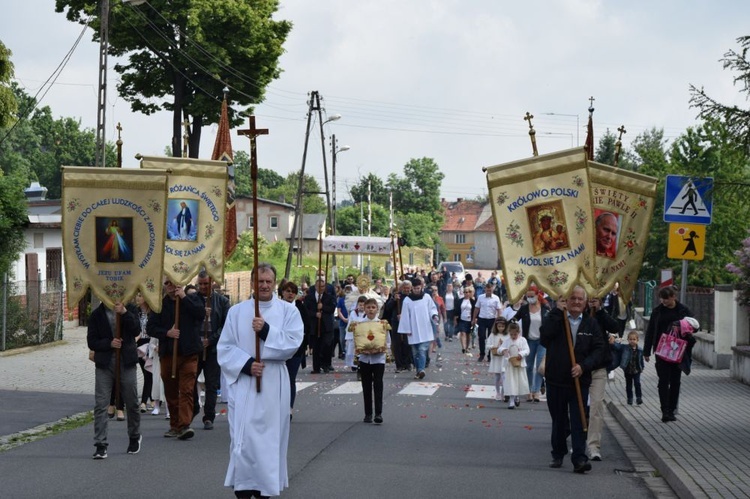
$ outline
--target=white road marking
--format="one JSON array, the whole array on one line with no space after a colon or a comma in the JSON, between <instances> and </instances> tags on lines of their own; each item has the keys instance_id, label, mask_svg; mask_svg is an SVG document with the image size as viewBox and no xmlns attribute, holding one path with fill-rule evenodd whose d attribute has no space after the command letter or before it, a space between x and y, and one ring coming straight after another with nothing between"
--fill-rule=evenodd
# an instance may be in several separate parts
<instances>
[{"instance_id":1,"label":"white road marking","mask_svg":"<svg viewBox=\"0 0 750 499\"><path fill-rule=\"evenodd\" d=\"M399 393L399 395L413 395L430 396L434 394L442 385L439 383L417 382L411 382L402 389Z\"/></svg>"},{"instance_id":2,"label":"white road marking","mask_svg":"<svg viewBox=\"0 0 750 499\"><path fill-rule=\"evenodd\" d=\"M491 399L495 400L496 392L494 385L482 385L472 384L466 394L466 398Z\"/></svg>"},{"instance_id":3,"label":"white road marking","mask_svg":"<svg viewBox=\"0 0 750 499\"><path fill-rule=\"evenodd\" d=\"M328 395L354 394L358 394L362 393L362 387L361 382L355 381L350 382L346 382L340 385L326 393Z\"/></svg>"},{"instance_id":4,"label":"white road marking","mask_svg":"<svg viewBox=\"0 0 750 499\"><path fill-rule=\"evenodd\" d=\"M316 384L316 382L296 382L296 392L298 393L306 388L307 388Z\"/></svg>"}]
</instances>

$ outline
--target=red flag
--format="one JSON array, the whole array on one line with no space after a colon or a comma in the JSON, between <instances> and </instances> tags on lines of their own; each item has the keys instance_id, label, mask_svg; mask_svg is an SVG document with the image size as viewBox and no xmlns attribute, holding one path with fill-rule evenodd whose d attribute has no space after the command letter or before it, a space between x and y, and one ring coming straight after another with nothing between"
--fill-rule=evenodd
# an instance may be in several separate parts
<instances>
[{"instance_id":1,"label":"red flag","mask_svg":"<svg viewBox=\"0 0 750 499\"><path fill-rule=\"evenodd\" d=\"M225 228L225 242L224 247L225 259L229 258L235 250L237 242L234 170L234 166L228 166L228 173L229 175L227 189ZM228 116L228 107L225 93L225 95L222 105L220 121L213 152L211 159L224 161L233 162L233 154Z\"/></svg>"},{"instance_id":2,"label":"red flag","mask_svg":"<svg viewBox=\"0 0 750 499\"><path fill-rule=\"evenodd\" d=\"M590 111L587 128L587 134L585 143L585 147L587 152L587 159L594 161L594 143L593 120L592 116L594 111Z\"/></svg>"}]
</instances>

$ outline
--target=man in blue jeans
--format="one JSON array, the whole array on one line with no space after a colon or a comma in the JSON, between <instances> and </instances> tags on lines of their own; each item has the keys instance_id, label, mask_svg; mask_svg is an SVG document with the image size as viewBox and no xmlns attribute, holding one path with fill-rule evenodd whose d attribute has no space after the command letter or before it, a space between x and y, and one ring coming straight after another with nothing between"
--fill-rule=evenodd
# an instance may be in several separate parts
<instances>
[{"instance_id":1,"label":"man in blue jeans","mask_svg":"<svg viewBox=\"0 0 750 499\"><path fill-rule=\"evenodd\" d=\"M474 312L474 319L478 326L479 353L478 362L484 361L485 356L485 346L488 333L492 330L495 321L497 317L501 316L502 305L498 297L493 293L494 287L492 283L488 282L484 285L485 293L477 298L477 303ZM491 360L488 354L487 361Z\"/></svg>"},{"instance_id":2,"label":"man in blue jeans","mask_svg":"<svg viewBox=\"0 0 750 499\"><path fill-rule=\"evenodd\" d=\"M433 325L438 319L438 312L435 303L429 296L425 298L422 292L424 282L419 278L413 278L412 283L412 292L403 301L401 315L398 329L398 333L407 335L408 342L412 350L416 372L415 379L423 379L425 375L425 369L427 353L434 338Z\"/></svg>"}]
</instances>

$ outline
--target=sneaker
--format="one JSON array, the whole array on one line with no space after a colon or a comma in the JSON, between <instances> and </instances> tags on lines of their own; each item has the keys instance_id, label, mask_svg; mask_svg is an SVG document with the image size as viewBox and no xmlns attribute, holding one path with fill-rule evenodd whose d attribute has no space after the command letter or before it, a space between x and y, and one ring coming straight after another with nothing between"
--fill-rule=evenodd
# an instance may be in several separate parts
<instances>
[{"instance_id":1,"label":"sneaker","mask_svg":"<svg viewBox=\"0 0 750 499\"><path fill-rule=\"evenodd\" d=\"M163 436L166 438L173 438L179 436L180 432L178 430L174 429L171 429L166 432L165 432Z\"/></svg>"},{"instance_id":2,"label":"sneaker","mask_svg":"<svg viewBox=\"0 0 750 499\"><path fill-rule=\"evenodd\" d=\"M591 460L594 461L602 461L601 455L597 452L593 453L591 453Z\"/></svg>"},{"instance_id":3,"label":"sneaker","mask_svg":"<svg viewBox=\"0 0 750 499\"><path fill-rule=\"evenodd\" d=\"M187 440L193 437L194 435L194 431L191 427L186 427L179 431L179 432L177 436L178 439L183 440Z\"/></svg>"},{"instance_id":4,"label":"sneaker","mask_svg":"<svg viewBox=\"0 0 750 499\"><path fill-rule=\"evenodd\" d=\"M643 403L643 402L642 398L637 398L636 400L636 404L638 405L642 405Z\"/></svg>"},{"instance_id":5,"label":"sneaker","mask_svg":"<svg viewBox=\"0 0 750 499\"><path fill-rule=\"evenodd\" d=\"M520 405L520 399L519 397L515 397L514 399L514 403L516 407L519 407Z\"/></svg>"},{"instance_id":6,"label":"sneaker","mask_svg":"<svg viewBox=\"0 0 750 499\"><path fill-rule=\"evenodd\" d=\"M146 413L147 409L147 407L145 403L141 403L139 407L140 413Z\"/></svg>"},{"instance_id":7,"label":"sneaker","mask_svg":"<svg viewBox=\"0 0 750 499\"><path fill-rule=\"evenodd\" d=\"M549 463L549 467L552 468L561 468L563 463L563 460L560 458L555 458Z\"/></svg>"},{"instance_id":8,"label":"sneaker","mask_svg":"<svg viewBox=\"0 0 750 499\"><path fill-rule=\"evenodd\" d=\"M425 375L425 371L423 370L421 370L417 375L418 379L424 379Z\"/></svg>"},{"instance_id":9,"label":"sneaker","mask_svg":"<svg viewBox=\"0 0 750 499\"><path fill-rule=\"evenodd\" d=\"M167 409L167 412L165 414L165 420L169 420L171 419L169 411Z\"/></svg>"},{"instance_id":10,"label":"sneaker","mask_svg":"<svg viewBox=\"0 0 750 499\"><path fill-rule=\"evenodd\" d=\"M379 425L383 423L383 419L381 415L376 415L373 421L375 423L373 424Z\"/></svg>"},{"instance_id":11,"label":"sneaker","mask_svg":"<svg viewBox=\"0 0 750 499\"><path fill-rule=\"evenodd\" d=\"M160 413L160 407L155 405L151 413L153 415L159 415Z\"/></svg>"},{"instance_id":12,"label":"sneaker","mask_svg":"<svg viewBox=\"0 0 750 499\"><path fill-rule=\"evenodd\" d=\"M117 421L124 421L125 419L124 411L122 410L118 410L117 413L117 418L116 416Z\"/></svg>"},{"instance_id":13,"label":"sneaker","mask_svg":"<svg viewBox=\"0 0 750 499\"><path fill-rule=\"evenodd\" d=\"M516 408L516 406L514 402L515 401L511 401L508 406L508 409L512 409L511 410Z\"/></svg>"},{"instance_id":14,"label":"sneaker","mask_svg":"<svg viewBox=\"0 0 750 499\"><path fill-rule=\"evenodd\" d=\"M140 436L136 438L130 438L130 442L126 452L129 454L136 454L140 452L141 446L142 436L138 435Z\"/></svg>"},{"instance_id":15,"label":"sneaker","mask_svg":"<svg viewBox=\"0 0 750 499\"><path fill-rule=\"evenodd\" d=\"M96 445L96 449L94 454L93 455L93 459L106 459L107 457L107 446L105 445Z\"/></svg>"},{"instance_id":16,"label":"sneaker","mask_svg":"<svg viewBox=\"0 0 750 499\"><path fill-rule=\"evenodd\" d=\"M212 421L208 420L205 420L203 423L204 430L212 430L214 429L214 425Z\"/></svg>"},{"instance_id":17,"label":"sneaker","mask_svg":"<svg viewBox=\"0 0 750 499\"><path fill-rule=\"evenodd\" d=\"M627 405L633 405L633 399L627 399Z\"/></svg>"},{"instance_id":18,"label":"sneaker","mask_svg":"<svg viewBox=\"0 0 750 499\"><path fill-rule=\"evenodd\" d=\"M365 416L363 420L364 423L372 423L373 420L371 415L365 415Z\"/></svg>"}]
</instances>

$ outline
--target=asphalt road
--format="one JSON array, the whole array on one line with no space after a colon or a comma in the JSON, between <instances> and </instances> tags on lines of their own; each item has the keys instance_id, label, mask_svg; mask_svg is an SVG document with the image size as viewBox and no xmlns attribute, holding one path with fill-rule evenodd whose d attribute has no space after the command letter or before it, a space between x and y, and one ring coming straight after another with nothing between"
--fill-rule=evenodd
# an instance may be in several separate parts
<instances>
[{"instance_id":1,"label":"asphalt road","mask_svg":"<svg viewBox=\"0 0 750 499\"><path fill-rule=\"evenodd\" d=\"M335 389L356 391L356 378L336 360L337 374L311 375L309 367L299 374L300 389L295 409L289 453L290 487L281 496L291 498L405 497L420 498L447 497L483 498L501 495L575 497L653 497L643 481L624 472L633 467L608 429L603 436L602 460L585 477L574 473L568 458L562 469L548 469L550 424L545 404L522 404L518 409L508 410L505 403L493 401L490 377L485 365L461 354L456 342L446 343L442 370L433 366L421 383L410 373L394 374L392 365L386 368L383 426L362 423L362 396L358 393L329 393ZM126 455L127 440L125 422L110 422L109 459L93 461L93 425L87 425L0 453L1 496L9 498L64 497L233 497L232 492L222 486L228 460L228 429L225 416L218 416L215 431L197 430L194 440L183 442L161 437L168 425L162 416L143 415L143 449L139 455ZM3 406L16 404L32 411L46 399L59 404L61 394L3 392ZM405 388L422 394L404 394Z\"/></svg>"}]
</instances>

